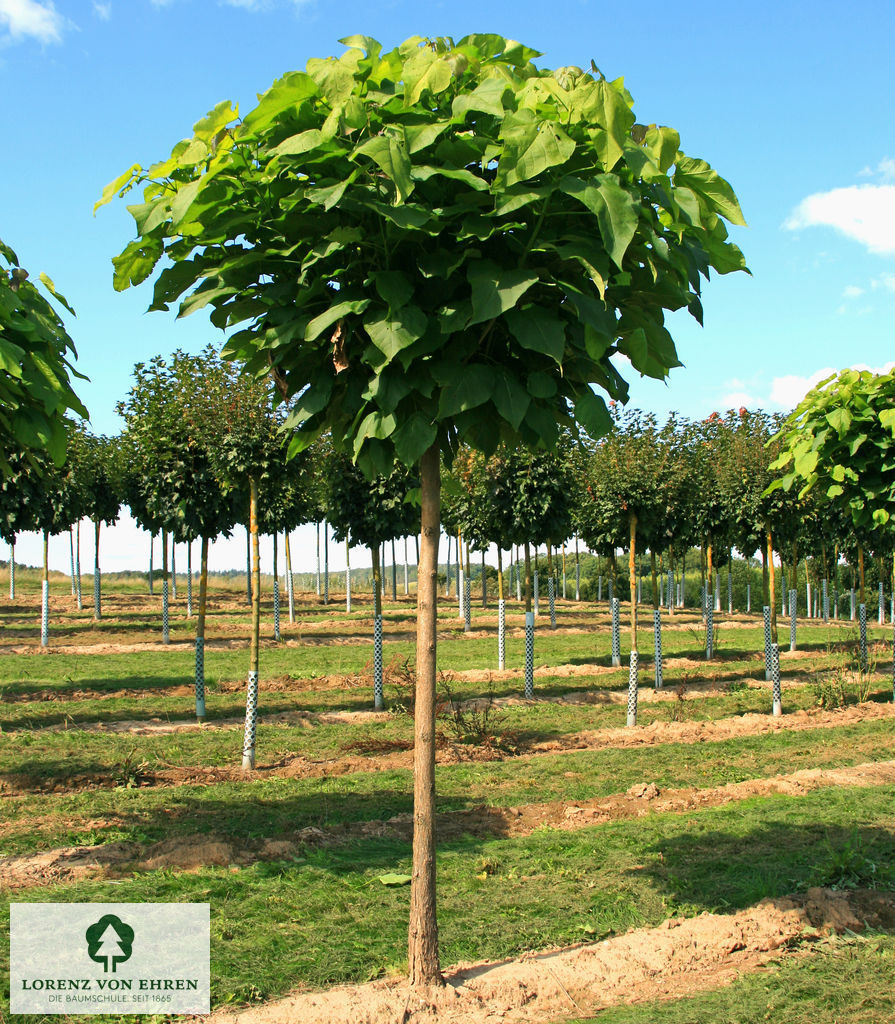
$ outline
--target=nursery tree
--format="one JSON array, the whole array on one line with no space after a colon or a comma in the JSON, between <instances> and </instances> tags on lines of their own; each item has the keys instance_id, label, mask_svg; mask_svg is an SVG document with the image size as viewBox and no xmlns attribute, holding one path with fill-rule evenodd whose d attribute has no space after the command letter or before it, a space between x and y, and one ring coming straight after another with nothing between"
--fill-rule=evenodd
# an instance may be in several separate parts
<instances>
[{"instance_id":1,"label":"nursery tree","mask_svg":"<svg viewBox=\"0 0 895 1024\"><path fill-rule=\"evenodd\" d=\"M816 487L851 520L858 540L858 562L863 571L864 547L875 531L889 529L895 513L895 371L879 375L849 369L827 378L812 389L785 421L779 435L784 447L771 468L782 471L781 477L770 485L770 490L781 489L788 491L796 484L800 485L799 495L803 496ZM865 602L864 579L861 571L861 603Z\"/></svg>"},{"instance_id":2,"label":"nursery tree","mask_svg":"<svg viewBox=\"0 0 895 1024\"><path fill-rule=\"evenodd\" d=\"M419 573L415 736L415 817L409 951L411 983L426 984L440 979L435 908L434 773L436 586L441 452L450 460L461 441L490 454L499 443L550 448L562 429L580 423L595 437L610 425L604 402L591 388L624 398L627 388L610 358L621 351L638 371L661 379L679 361L663 319L666 310L686 308L699 320L701 277L745 269L742 254L728 239L722 218L743 223L734 191L706 162L683 154L676 130L637 123L624 84L571 66L553 71L535 66L537 51L498 36L476 34L460 39L410 40L388 52L368 37L350 37L343 57L316 60L276 81L244 119L229 103L219 104L165 160L145 170L136 164L108 186L99 203L143 185L143 201L131 208L139 234L115 260L115 287L126 288L156 274L152 309L163 309L179 298L181 315L210 304L212 322L225 329L245 325L230 337L224 352L254 373L272 372L295 403L289 423L299 428L296 449L329 430L335 448L347 452L368 477L388 473L395 461L419 468L422 536Z\"/></svg>"},{"instance_id":3,"label":"nursery tree","mask_svg":"<svg viewBox=\"0 0 895 1024\"><path fill-rule=\"evenodd\" d=\"M5 440L0 452L0 473L4 476L13 472L8 453L17 448L27 454L46 451L58 466L63 462L66 448L66 416L71 413L87 418L89 414L72 389L69 375L86 380L68 360L76 357L74 345L55 309L29 279L29 273L21 267L14 251L0 240L0 432ZM39 278L47 292L73 316L74 311L46 274L41 273Z\"/></svg>"}]
</instances>

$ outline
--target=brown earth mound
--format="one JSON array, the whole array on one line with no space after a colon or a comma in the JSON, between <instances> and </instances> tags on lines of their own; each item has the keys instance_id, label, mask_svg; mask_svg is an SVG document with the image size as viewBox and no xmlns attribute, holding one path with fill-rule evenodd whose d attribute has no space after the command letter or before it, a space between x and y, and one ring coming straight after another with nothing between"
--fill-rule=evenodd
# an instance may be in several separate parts
<instances>
[{"instance_id":1,"label":"brown earth mound","mask_svg":"<svg viewBox=\"0 0 895 1024\"><path fill-rule=\"evenodd\" d=\"M657 928L639 929L598 943L524 955L510 961L457 964L445 973L445 985L419 993L410 993L405 979L393 979L311 993L298 993L269 1004L240 1011L220 1010L205 1019L210 1024L280 1024L284 1021L299 1021L303 1024L507 1024L540 1024L593 1013L607 1006L656 998L670 998L724 985L791 948L817 939L826 932L880 927L881 915L892 918L895 896L881 893L853 895L815 889L803 896L764 900L754 907L731 915L703 914L694 919L669 919Z\"/></svg>"}]
</instances>

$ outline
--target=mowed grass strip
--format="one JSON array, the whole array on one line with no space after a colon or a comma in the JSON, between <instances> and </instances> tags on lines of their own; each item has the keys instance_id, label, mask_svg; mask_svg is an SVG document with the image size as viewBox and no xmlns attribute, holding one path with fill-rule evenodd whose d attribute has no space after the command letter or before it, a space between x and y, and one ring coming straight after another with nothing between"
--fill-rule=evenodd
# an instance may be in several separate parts
<instances>
[{"instance_id":1,"label":"mowed grass strip","mask_svg":"<svg viewBox=\"0 0 895 1024\"><path fill-rule=\"evenodd\" d=\"M833 937L804 949L796 956L784 956L722 988L695 994L686 998L650 1001L639 1005L611 1007L601 1011L598 1017L578 1020L573 1024L685 1024L734 1022L742 1024L883 1024L895 1019L895 999L891 978L895 970L895 937L879 932L860 936Z\"/></svg>"},{"instance_id":2,"label":"mowed grass strip","mask_svg":"<svg viewBox=\"0 0 895 1024\"><path fill-rule=\"evenodd\" d=\"M80 729L76 720L66 721L65 728L5 731L0 737L0 781L9 793L95 786L137 785L130 775L135 765L141 765L144 784L152 783L152 773L167 768L236 767L240 759L242 706L231 694L225 707L232 717L227 727L215 727L215 717L224 715L214 696L208 698L210 725L171 732L147 733ZM406 713L327 722L308 718L290 722L288 715L305 710L275 691L260 702L257 750L261 768L302 757L314 761L336 761L370 754L372 769L376 755L391 748L397 750L412 744L412 721ZM485 721L479 711L478 727L469 733L470 719L466 711L463 718L444 704L436 724L443 745L453 744L460 757L480 756L477 747L493 745L505 756L526 752L533 744L555 742L577 732L622 727L626 708L622 703L554 703L544 700L494 707ZM770 694L766 685L738 687L721 696L669 694L667 699L642 701L638 720L641 727L671 721L709 721L751 713L766 714L770 709ZM810 687L794 687L784 692L787 711L813 708L817 699ZM171 719L189 722L189 718L174 715L174 708L167 717L162 711L136 719L149 726ZM111 724L129 715L129 708L109 710L106 721ZM888 688L872 694L879 703L889 701ZM102 722L100 707L90 720ZM337 763L328 770L340 771Z\"/></svg>"},{"instance_id":3,"label":"mowed grass strip","mask_svg":"<svg viewBox=\"0 0 895 1024\"><path fill-rule=\"evenodd\" d=\"M767 896L781 896L817 884L831 884L851 863L858 885L895 886L895 812L890 788L826 790L797 797L772 796L682 815L664 814L573 832L543 829L521 839L457 839L441 844L438 861L442 962L508 957L528 950L604 937L634 927L656 925L670 915L741 909ZM204 869L195 873L151 872L113 883L87 882L22 893L20 898L39 902L168 901L212 903L212 994L214 1004L272 998L298 986L322 987L341 982L357 982L404 968L409 889L383 887L379 875L410 870L409 844L371 838L342 847L313 850L291 862L260 863L244 869ZM0 958L5 960L7 943L0 941Z\"/></svg>"},{"instance_id":4,"label":"mowed grass strip","mask_svg":"<svg viewBox=\"0 0 895 1024\"><path fill-rule=\"evenodd\" d=\"M92 845L123 840L150 843L180 835L204 834L249 839L289 837L307 826L323 828L347 823L386 819L412 811L412 772L408 769L361 771L321 778L287 778L279 776L200 785L183 784L173 788L126 788L126 777L118 789L87 788L77 793L7 797L0 805L0 854L11 855L68 846ZM455 813L484 806L503 808L553 801L575 802L623 793L632 785L653 781L660 789L707 788L811 768L833 768L892 758L891 721L883 720L832 728L741 737L715 742L573 752L439 766L437 770L438 810Z\"/></svg>"}]
</instances>

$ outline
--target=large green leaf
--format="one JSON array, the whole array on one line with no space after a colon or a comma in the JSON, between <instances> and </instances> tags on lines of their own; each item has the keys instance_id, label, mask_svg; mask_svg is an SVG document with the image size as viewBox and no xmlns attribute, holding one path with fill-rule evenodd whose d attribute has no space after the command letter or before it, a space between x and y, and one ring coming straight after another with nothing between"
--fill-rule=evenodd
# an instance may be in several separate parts
<instances>
[{"instance_id":1,"label":"large green leaf","mask_svg":"<svg viewBox=\"0 0 895 1024\"><path fill-rule=\"evenodd\" d=\"M547 355L558 364L562 365L565 348L565 330L563 320L555 314L551 314L548 310L535 306L527 306L511 310L505 316L510 332L519 344L525 348Z\"/></svg>"},{"instance_id":2,"label":"large green leaf","mask_svg":"<svg viewBox=\"0 0 895 1024\"><path fill-rule=\"evenodd\" d=\"M400 352L411 345L425 333L427 322L426 317L418 307L405 305L398 310L374 320L366 320L364 326L373 343L386 357L390 361Z\"/></svg>"},{"instance_id":3,"label":"large green leaf","mask_svg":"<svg viewBox=\"0 0 895 1024\"><path fill-rule=\"evenodd\" d=\"M613 423L611 417L603 399L588 390L579 395L575 403L574 410L576 419L585 429L591 438L598 438L606 434L612 429Z\"/></svg>"},{"instance_id":4,"label":"large green leaf","mask_svg":"<svg viewBox=\"0 0 895 1024\"><path fill-rule=\"evenodd\" d=\"M624 255L634 236L638 222L638 206L628 191L621 187L617 176L610 174L601 174L588 183L572 175L563 178L560 184L562 191L576 199L596 215L603 244L615 264L621 269Z\"/></svg>"},{"instance_id":5,"label":"large green leaf","mask_svg":"<svg viewBox=\"0 0 895 1024\"><path fill-rule=\"evenodd\" d=\"M363 312L370 303L370 299L358 299L339 302L334 304L325 311L310 321L305 331L305 340L310 341L314 340L329 327L348 314L357 314Z\"/></svg>"},{"instance_id":6,"label":"large green leaf","mask_svg":"<svg viewBox=\"0 0 895 1024\"><path fill-rule=\"evenodd\" d=\"M514 307L523 294L539 280L537 273L522 269L501 271L499 267L490 260L478 260L469 264L467 274L471 287L472 313L467 323L468 326L492 320Z\"/></svg>"},{"instance_id":7,"label":"large green leaf","mask_svg":"<svg viewBox=\"0 0 895 1024\"><path fill-rule=\"evenodd\" d=\"M498 166L497 180L503 188L519 182L529 180L552 167L565 164L575 151L575 142L556 124L549 122L520 125L523 131L511 134L500 158Z\"/></svg>"},{"instance_id":8,"label":"large green leaf","mask_svg":"<svg viewBox=\"0 0 895 1024\"><path fill-rule=\"evenodd\" d=\"M405 202L413 192L414 184L411 174L411 161L405 146L393 136L384 136L380 135L366 141L356 148L352 154L352 158L362 155L368 156L380 167L384 174L394 182L397 191L396 202Z\"/></svg>"},{"instance_id":9,"label":"large green leaf","mask_svg":"<svg viewBox=\"0 0 895 1024\"><path fill-rule=\"evenodd\" d=\"M495 378L491 368L480 364L470 364L460 367L451 367L445 378L446 382L440 391L438 413L439 419L444 419L465 411L477 408L487 402L491 397L494 390Z\"/></svg>"},{"instance_id":10,"label":"large green leaf","mask_svg":"<svg viewBox=\"0 0 895 1024\"><path fill-rule=\"evenodd\" d=\"M745 221L737 199L731 186L704 160L687 157L679 152L675 162L674 185L687 187L701 196L713 211L724 217L732 223L743 226Z\"/></svg>"},{"instance_id":11,"label":"large green leaf","mask_svg":"<svg viewBox=\"0 0 895 1024\"><path fill-rule=\"evenodd\" d=\"M431 446L435 440L437 432L436 426L430 419L419 413L414 413L407 417L394 434L393 438L396 452L400 461L408 466L417 464L420 458Z\"/></svg>"}]
</instances>

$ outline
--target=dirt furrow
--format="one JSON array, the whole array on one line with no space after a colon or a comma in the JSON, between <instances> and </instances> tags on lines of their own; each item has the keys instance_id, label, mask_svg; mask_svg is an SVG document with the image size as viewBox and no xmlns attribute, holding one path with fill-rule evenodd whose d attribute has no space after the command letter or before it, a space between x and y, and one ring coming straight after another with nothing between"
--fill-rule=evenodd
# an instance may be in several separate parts
<instances>
[{"instance_id":1,"label":"dirt furrow","mask_svg":"<svg viewBox=\"0 0 895 1024\"><path fill-rule=\"evenodd\" d=\"M581 801L555 801L502 808L487 805L438 815L437 830L441 840L468 835L495 837L521 837L546 826L567 832L661 812L685 813L756 797L780 794L798 796L821 788L890 786L895 784L895 759L831 769L803 769L796 772L706 788L691 787L661 791L650 781L630 787L627 792ZM136 870L144 871L160 869L196 870L204 866L246 865L259 861L286 860L298 857L306 846L339 845L375 837L412 840L413 814L408 812L388 819L339 824L327 828L307 827L287 836L246 841L217 835L184 835L148 845L130 841L79 847L70 847L0 858L0 886L9 890L97 877L115 877Z\"/></svg>"},{"instance_id":2,"label":"dirt furrow","mask_svg":"<svg viewBox=\"0 0 895 1024\"><path fill-rule=\"evenodd\" d=\"M204 1019L210 1024L277 1024L288 1020L311 1024L467 1024L540 1024L592 1014L608 1006L659 998L676 998L728 984L741 974L787 955L810 955L810 946L825 934L895 926L895 895L887 893L842 893L813 888L803 895L761 901L756 906L728 915L704 913L695 918L671 918L655 928L643 928L596 943L525 954L512 960L458 964L445 972L445 985L420 993L410 993L405 978L395 978L316 992L300 992L264 1005L243 1010L221 1009Z\"/></svg>"}]
</instances>

